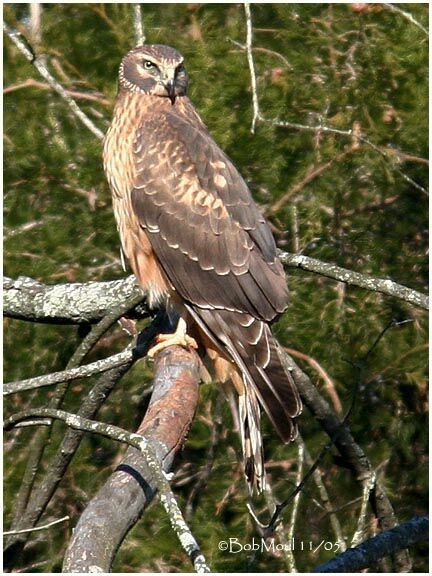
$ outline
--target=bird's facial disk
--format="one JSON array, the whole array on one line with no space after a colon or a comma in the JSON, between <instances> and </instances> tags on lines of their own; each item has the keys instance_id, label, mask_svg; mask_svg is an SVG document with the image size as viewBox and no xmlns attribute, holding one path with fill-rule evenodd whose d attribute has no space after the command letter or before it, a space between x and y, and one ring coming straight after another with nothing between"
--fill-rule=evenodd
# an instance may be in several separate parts
<instances>
[{"instance_id":1,"label":"bird's facial disk","mask_svg":"<svg viewBox=\"0 0 432 576\"><path fill-rule=\"evenodd\" d=\"M170 98L173 105L177 96L181 96L186 94L188 82L188 76L183 64L183 58L178 52L171 48L160 46L155 47L150 46L153 50L136 49L132 51L124 58L120 70L120 84L129 90L137 92L141 92ZM166 54L164 58L164 51Z\"/></svg>"}]
</instances>

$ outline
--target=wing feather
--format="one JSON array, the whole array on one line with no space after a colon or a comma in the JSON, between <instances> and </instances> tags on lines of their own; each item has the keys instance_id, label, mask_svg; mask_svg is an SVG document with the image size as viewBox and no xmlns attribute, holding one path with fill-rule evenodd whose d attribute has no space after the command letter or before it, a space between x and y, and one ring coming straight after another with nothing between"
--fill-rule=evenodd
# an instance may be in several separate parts
<instances>
[{"instance_id":1,"label":"wing feather","mask_svg":"<svg viewBox=\"0 0 432 576\"><path fill-rule=\"evenodd\" d=\"M285 310L287 303L287 289L282 267L277 257L275 244L267 224L251 198L248 188L230 161L201 126L194 126L174 114L167 114L156 121L152 118L144 121L137 131L134 144L135 164L135 181L131 196L133 207L143 228L148 231L151 244L170 282L183 298L195 305L210 308L224 308L249 313L268 322ZM157 142L164 143L156 154Z\"/></svg>"}]
</instances>

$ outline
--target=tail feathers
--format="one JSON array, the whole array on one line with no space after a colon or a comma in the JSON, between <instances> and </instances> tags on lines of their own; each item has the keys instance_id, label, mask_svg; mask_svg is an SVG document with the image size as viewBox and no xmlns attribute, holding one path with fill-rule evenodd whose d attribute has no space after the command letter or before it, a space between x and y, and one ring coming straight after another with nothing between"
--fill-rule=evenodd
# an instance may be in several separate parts
<instances>
[{"instance_id":1,"label":"tail feathers","mask_svg":"<svg viewBox=\"0 0 432 576\"><path fill-rule=\"evenodd\" d=\"M301 403L297 389L291 374L284 364L279 346L270 333L271 339L269 343L270 358L268 364L264 367L254 363L248 363L247 367L252 383L260 399L262 405L276 430L283 441L288 443L297 437L297 426L294 419L301 411Z\"/></svg>"},{"instance_id":2,"label":"tail feathers","mask_svg":"<svg viewBox=\"0 0 432 576\"><path fill-rule=\"evenodd\" d=\"M297 389L291 374L284 362L282 350L272 334L269 326L264 322L244 314L243 322L225 322L225 332L226 346L243 375L246 388L251 388L257 395L261 404L282 440L287 443L295 439L297 435L297 427L294 418L300 414L302 405ZM228 341L226 334L230 336Z\"/></svg>"},{"instance_id":3,"label":"tail feathers","mask_svg":"<svg viewBox=\"0 0 432 576\"><path fill-rule=\"evenodd\" d=\"M283 359L283 352L273 336L267 323L248 314L225 310L209 310L187 306L192 316L213 344L215 349L219 349L234 362L242 375L243 385L239 397L239 405L243 450L245 458L246 475L251 483L256 485L259 491L265 486L262 442L260 430L260 414L259 403L263 407L283 442L288 443L297 437L297 426L294 418L300 414L302 407L300 397L290 372Z\"/></svg>"},{"instance_id":4,"label":"tail feathers","mask_svg":"<svg viewBox=\"0 0 432 576\"><path fill-rule=\"evenodd\" d=\"M245 393L239 396L239 415L241 439L244 458L244 467L250 493L252 493L253 487L256 486L258 492L262 492L265 489L266 481L264 465L264 456L260 425L260 409L255 395L249 393L245 389Z\"/></svg>"}]
</instances>

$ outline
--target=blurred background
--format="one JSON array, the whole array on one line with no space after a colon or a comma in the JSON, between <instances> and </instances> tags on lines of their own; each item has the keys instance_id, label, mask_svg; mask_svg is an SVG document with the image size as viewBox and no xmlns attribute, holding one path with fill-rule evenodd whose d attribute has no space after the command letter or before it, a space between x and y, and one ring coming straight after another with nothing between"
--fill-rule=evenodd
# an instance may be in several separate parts
<instances>
[{"instance_id":1,"label":"blurred background","mask_svg":"<svg viewBox=\"0 0 432 576\"><path fill-rule=\"evenodd\" d=\"M251 81L245 50L246 20L243 4L182 4L142 4L142 19L147 42L172 45L184 54L190 78L190 97L216 141L235 163L271 224L279 247L374 276L388 278L424 293L427 289L428 207L428 67L428 4L398 4L404 14L380 4L252 4L253 50L260 108L264 117L302 125L295 129L258 121L254 134ZM292 304L274 330L334 409L348 410L355 388L359 393L350 421L352 433L371 461L401 522L427 511L427 314L421 309L394 298L348 286L311 273L287 269ZM4 274L11 277L27 276L48 284L110 280L124 277L109 190L102 168L100 140L77 119L65 104L5 35L4 40ZM234 430L228 403L219 400L218 386L202 385L199 411L175 470L174 489L184 510L189 500L190 526L215 572L284 572L290 565L285 554L230 554L218 550L218 540L236 537L248 542L258 533L246 508L247 490L242 474L239 437ZM4 4L4 21L27 38L37 54L101 132L108 128L117 89L117 71L122 56L135 45L132 4L57 4ZM119 461L124 449L103 438L86 436L43 519L47 522L69 513L72 521L31 537L20 571L59 572L66 544L83 508ZM46 325L6 319L4 334L4 379L12 381L63 369L83 336L78 327ZM114 572L189 571L190 566L160 505L155 502L119 549ZM332 452L321 462L322 479L348 545L357 525L362 489ZM142 392L151 381L151 368L142 360L124 377L97 417L133 431L143 412ZM299 446L282 446L266 419L263 423L268 476L276 498L284 499L295 485L299 464ZM4 438L5 528L9 526L35 430L26 428ZM336 541L317 487L310 479L300 499L295 535L299 541ZM312 460L329 439L305 409L299 420L300 432ZM5 403L6 416L29 406L45 406L53 391L48 388L9 397ZM122 351L131 338L115 327L98 343L87 362ZM334 550L295 552L296 569L305 572L334 555ZM191 501L194 485L214 443L214 468L198 498ZM74 381L63 408L74 412L92 382ZM360 381L355 367L390 321L410 321L388 330L369 356ZM66 429L57 423L42 463L44 472ZM412 551L415 571L426 571L426 550L419 546ZM255 501L263 523L269 519L265 501ZM345 133L353 129L369 140L360 144ZM342 134L307 129L321 125L332 126ZM378 529L369 511L367 537ZM292 511L289 507L283 514L286 527Z\"/></svg>"}]
</instances>

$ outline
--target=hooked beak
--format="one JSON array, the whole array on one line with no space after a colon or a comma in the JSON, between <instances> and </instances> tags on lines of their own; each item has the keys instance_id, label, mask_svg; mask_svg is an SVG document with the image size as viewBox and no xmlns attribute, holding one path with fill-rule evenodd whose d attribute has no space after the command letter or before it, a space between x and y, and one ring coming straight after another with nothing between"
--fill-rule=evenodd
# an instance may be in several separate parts
<instances>
[{"instance_id":1,"label":"hooked beak","mask_svg":"<svg viewBox=\"0 0 432 576\"><path fill-rule=\"evenodd\" d=\"M175 90L176 88L174 79L169 79L165 84L165 86L172 104L173 105L175 101L176 97Z\"/></svg>"}]
</instances>

